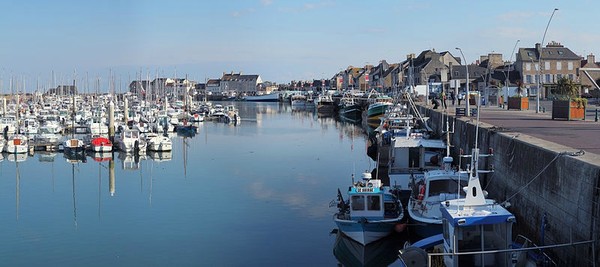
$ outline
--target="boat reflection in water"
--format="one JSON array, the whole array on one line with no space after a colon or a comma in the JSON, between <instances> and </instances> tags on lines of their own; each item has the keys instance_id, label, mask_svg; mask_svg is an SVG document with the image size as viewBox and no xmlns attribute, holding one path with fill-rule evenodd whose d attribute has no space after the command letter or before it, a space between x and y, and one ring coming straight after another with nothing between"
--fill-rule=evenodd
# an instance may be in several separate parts
<instances>
[{"instance_id":1,"label":"boat reflection in water","mask_svg":"<svg viewBox=\"0 0 600 267\"><path fill-rule=\"evenodd\" d=\"M88 154L94 161L99 162L105 162L109 161L113 159L113 156L111 152L97 152L89 151Z\"/></svg>"},{"instance_id":2,"label":"boat reflection in water","mask_svg":"<svg viewBox=\"0 0 600 267\"><path fill-rule=\"evenodd\" d=\"M85 163L87 162L87 158L85 153L81 152L73 153L69 153L65 152L64 154L63 152L63 157L66 158L67 162L74 163L79 163L77 162Z\"/></svg>"},{"instance_id":3,"label":"boat reflection in water","mask_svg":"<svg viewBox=\"0 0 600 267\"><path fill-rule=\"evenodd\" d=\"M39 162L54 162L56 157L57 153L52 151L36 151L36 153L34 153L38 155L38 158Z\"/></svg>"},{"instance_id":4,"label":"boat reflection in water","mask_svg":"<svg viewBox=\"0 0 600 267\"><path fill-rule=\"evenodd\" d=\"M22 153L14 154L16 153L11 153L6 155L6 159L11 162L22 162L28 159L28 154L26 153Z\"/></svg>"},{"instance_id":5,"label":"boat reflection in water","mask_svg":"<svg viewBox=\"0 0 600 267\"><path fill-rule=\"evenodd\" d=\"M156 162L172 161L172 151L148 151L147 153L150 158Z\"/></svg>"},{"instance_id":6,"label":"boat reflection in water","mask_svg":"<svg viewBox=\"0 0 600 267\"><path fill-rule=\"evenodd\" d=\"M118 157L122 162L122 168L125 170L136 170L140 168L140 163L141 161L146 159L146 155L141 155L123 152L124 151L120 151Z\"/></svg>"},{"instance_id":7,"label":"boat reflection in water","mask_svg":"<svg viewBox=\"0 0 600 267\"><path fill-rule=\"evenodd\" d=\"M365 246L353 240L338 230L333 250L334 255L341 265L346 266L388 266L398 260L398 251L406 240L405 235L395 233L371 243Z\"/></svg>"}]
</instances>

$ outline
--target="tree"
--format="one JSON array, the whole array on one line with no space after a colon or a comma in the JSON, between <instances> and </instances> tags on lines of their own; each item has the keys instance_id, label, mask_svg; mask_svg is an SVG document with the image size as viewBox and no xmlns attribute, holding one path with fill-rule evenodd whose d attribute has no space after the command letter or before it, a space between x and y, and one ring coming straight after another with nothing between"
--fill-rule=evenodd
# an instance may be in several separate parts
<instances>
[{"instance_id":1,"label":"tree","mask_svg":"<svg viewBox=\"0 0 600 267\"><path fill-rule=\"evenodd\" d=\"M565 77L561 77L557 82L557 86L553 93L557 95L558 95L559 98L567 99L572 98L578 98L579 96L579 87L578 85L574 83L574 81L569 78Z\"/></svg>"}]
</instances>

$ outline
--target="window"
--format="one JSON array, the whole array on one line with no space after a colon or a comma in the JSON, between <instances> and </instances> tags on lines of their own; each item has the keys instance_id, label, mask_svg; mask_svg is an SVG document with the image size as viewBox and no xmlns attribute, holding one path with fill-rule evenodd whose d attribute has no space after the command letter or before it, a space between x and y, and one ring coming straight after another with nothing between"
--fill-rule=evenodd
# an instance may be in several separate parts
<instances>
[{"instance_id":1,"label":"window","mask_svg":"<svg viewBox=\"0 0 600 267\"><path fill-rule=\"evenodd\" d=\"M365 199L364 201L364 196L352 196L352 202L351 200L352 210L365 210L364 205Z\"/></svg>"},{"instance_id":2,"label":"window","mask_svg":"<svg viewBox=\"0 0 600 267\"><path fill-rule=\"evenodd\" d=\"M368 196L368 210L379 210L381 209L380 196Z\"/></svg>"},{"instance_id":3,"label":"window","mask_svg":"<svg viewBox=\"0 0 600 267\"><path fill-rule=\"evenodd\" d=\"M533 52L529 51L528 50L527 54L529 57L533 56Z\"/></svg>"},{"instance_id":4,"label":"window","mask_svg":"<svg viewBox=\"0 0 600 267\"><path fill-rule=\"evenodd\" d=\"M551 74L545 74L545 81L543 81L547 83L551 81Z\"/></svg>"},{"instance_id":5,"label":"window","mask_svg":"<svg viewBox=\"0 0 600 267\"><path fill-rule=\"evenodd\" d=\"M550 66L550 62L548 61L546 61L544 65L544 69L546 70L550 70L551 69Z\"/></svg>"},{"instance_id":6,"label":"window","mask_svg":"<svg viewBox=\"0 0 600 267\"><path fill-rule=\"evenodd\" d=\"M562 68L562 62L558 61L556 63L556 70L561 70Z\"/></svg>"},{"instance_id":7,"label":"window","mask_svg":"<svg viewBox=\"0 0 600 267\"><path fill-rule=\"evenodd\" d=\"M531 63L526 63L525 65L525 69L528 71L532 70L531 69Z\"/></svg>"},{"instance_id":8,"label":"window","mask_svg":"<svg viewBox=\"0 0 600 267\"><path fill-rule=\"evenodd\" d=\"M568 68L567 66L568 70L573 70L573 62L570 61L566 64L568 64Z\"/></svg>"},{"instance_id":9,"label":"window","mask_svg":"<svg viewBox=\"0 0 600 267\"><path fill-rule=\"evenodd\" d=\"M528 83L532 83L532 75L526 75L526 82Z\"/></svg>"},{"instance_id":10,"label":"window","mask_svg":"<svg viewBox=\"0 0 600 267\"><path fill-rule=\"evenodd\" d=\"M572 74L568 74L569 79L574 80L574 75Z\"/></svg>"},{"instance_id":11,"label":"window","mask_svg":"<svg viewBox=\"0 0 600 267\"><path fill-rule=\"evenodd\" d=\"M560 55L563 55L565 53L561 50L560 50L556 52Z\"/></svg>"},{"instance_id":12,"label":"window","mask_svg":"<svg viewBox=\"0 0 600 267\"><path fill-rule=\"evenodd\" d=\"M562 74L557 74L557 80L562 78Z\"/></svg>"}]
</instances>

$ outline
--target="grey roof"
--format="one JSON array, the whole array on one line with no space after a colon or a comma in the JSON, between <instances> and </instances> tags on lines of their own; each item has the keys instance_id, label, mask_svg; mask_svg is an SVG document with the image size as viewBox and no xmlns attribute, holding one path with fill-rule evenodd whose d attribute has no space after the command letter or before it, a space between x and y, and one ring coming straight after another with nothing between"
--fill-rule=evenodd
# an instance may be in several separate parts
<instances>
[{"instance_id":1,"label":"grey roof","mask_svg":"<svg viewBox=\"0 0 600 267\"><path fill-rule=\"evenodd\" d=\"M253 81L258 80L259 75L251 75L233 74L223 74L222 78L220 79L223 81Z\"/></svg>"},{"instance_id":2,"label":"grey roof","mask_svg":"<svg viewBox=\"0 0 600 267\"><path fill-rule=\"evenodd\" d=\"M542 48L542 59L551 60L581 60L581 57L577 55L568 48L561 45L549 45ZM522 61L528 61L530 58L536 61L540 60L539 59L538 54L535 48L519 48L518 53L518 58L521 58Z\"/></svg>"}]
</instances>

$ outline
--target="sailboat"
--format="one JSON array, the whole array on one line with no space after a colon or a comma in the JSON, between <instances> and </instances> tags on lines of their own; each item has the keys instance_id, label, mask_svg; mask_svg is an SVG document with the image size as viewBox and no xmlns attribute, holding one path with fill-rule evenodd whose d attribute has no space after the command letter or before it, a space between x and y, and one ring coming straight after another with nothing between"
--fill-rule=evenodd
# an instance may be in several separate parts
<instances>
[{"instance_id":1,"label":"sailboat","mask_svg":"<svg viewBox=\"0 0 600 267\"><path fill-rule=\"evenodd\" d=\"M29 148L28 144L28 140L27 136L20 134L15 134L11 136L6 141L2 151L10 154L22 154L27 153Z\"/></svg>"},{"instance_id":2,"label":"sailboat","mask_svg":"<svg viewBox=\"0 0 600 267\"><path fill-rule=\"evenodd\" d=\"M16 118L14 122L16 133L10 136L7 136L11 128L7 125L4 129L4 134L7 139L2 151L11 154L22 154L27 153L29 148L28 141L28 137L20 133L18 125L19 119L19 112L17 109L16 114ZM16 102L19 103L19 95L17 95Z\"/></svg>"},{"instance_id":3,"label":"sailboat","mask_svg":"<svg viewBox=\"0 0 600 267\"><path fill-rule=\"evenodd\" d=\"M63 142L63 148L65 154L69 154L72 156L75 154L83 153L85 148L85 144L84 144L83 140L75 137L75 133L76 129L75 124L76 102L75 97L75 80L73 80L73 91L71 92L72 96L72 105L71 126L71 138L67 139Z\"/></svg>"}]
</instances>

